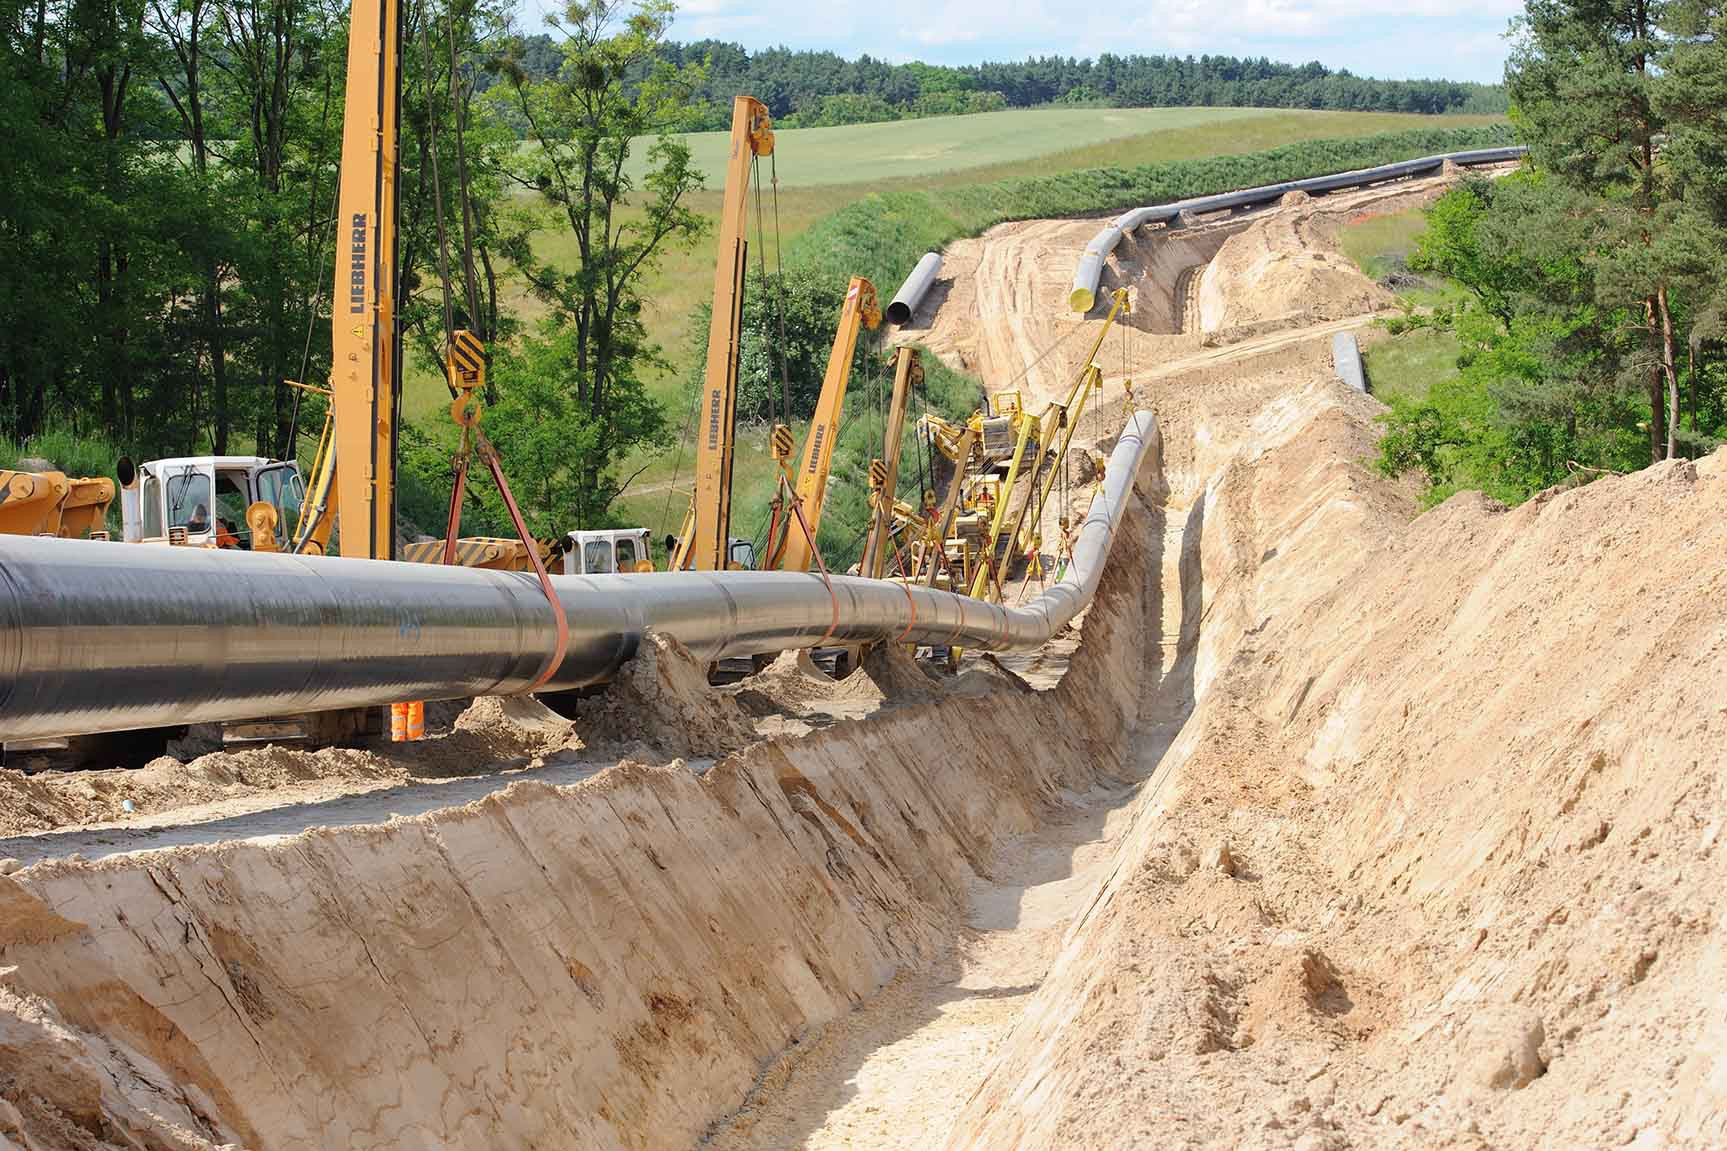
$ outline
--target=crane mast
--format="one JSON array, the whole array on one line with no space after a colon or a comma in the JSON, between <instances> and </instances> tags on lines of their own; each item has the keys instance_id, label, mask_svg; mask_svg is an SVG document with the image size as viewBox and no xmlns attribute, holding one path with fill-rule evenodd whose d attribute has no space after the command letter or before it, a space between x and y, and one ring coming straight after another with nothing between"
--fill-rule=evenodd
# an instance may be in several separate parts
<instances>
[{"instance_id":1,"label":"crane mast","mask_svg":"<svg viewBox=\"0 0 1727 1151\"><path fill-rule=\"evenodd\" d=\"M690 508L669 563L670 570L726 570L730 522L730 495L734 455L738 365L747 246L745 229L752 159L773 151L774 139L767 106L750 96L735 96L729 155L720 223L708 349L696 432L697 448L695 483Z\"/></svg>"},{"instance_id":2,"label":"crane mast","mask_svg":"<svg viewBox=\"0 0 1727 1151\"><path fill-rule=\"evenodd\" d=\"M780 570L809 571L815 552L813 537L818 530L860 327L878 328L882 317L875 287L864 277L853 276L848 283L820 394L796 476L794 497L801 512L801 520L786 521L783 541L766 566Z\"/></svg>"},{"instance_id":3,"label":"crane mast","mask_svg":"<svg viewBox=\"0 0 1727 1151\"><path fill-rule=\"evenodd\" d=\"M355 0L351 12L337 225L338 253L332 302L331 443L314 475L310 502L317 510L312 531L300 534L319 551L328 538L332 517L341 510L340 553L347 557L394 558L396 505L394 482L401 383L400 335L396 315L398 196L398 149L402 12L399 0Z\"/></svg>"},{"instance_id":4,"label":"crane mast","mask_svg":"<svg viewBox=\"0 0 1727 1151\"><path fill-rule=\"evenodd\" d=\"M885 573L888 554L893 550L892 534L904 422L913 388L922 384L923 374L919 352L915 347L903 345L895 352L895 379L884 434L884 457L871 463L872 478L879 471L880 480L873 497L871 523L859 569L861 574L880 579Z\"/></svg>"}]
</instances>

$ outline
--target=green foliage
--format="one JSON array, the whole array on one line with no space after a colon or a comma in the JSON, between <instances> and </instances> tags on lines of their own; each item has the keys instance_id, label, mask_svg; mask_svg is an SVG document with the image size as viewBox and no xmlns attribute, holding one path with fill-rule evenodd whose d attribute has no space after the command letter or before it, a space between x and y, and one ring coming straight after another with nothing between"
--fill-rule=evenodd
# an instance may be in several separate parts
<instances>
[{"instance_id":1,"label":"green foliage","mask_svg":"<svg viewBox=\"0 0 1727 1151\"><path fill-rule=\"evenodd\" d=\"M1635 466L1642 445L1634 422L1638 411L1634 399L1616 387L1580 385L1592 375L1577 358L1589 354L1576 346L1578 322L1520 313L1507 331L1483 311L1465 312L1458 332L1464 348L1456 374L1436 380L1420 398L1395 393L1387 397L1392 408L1381 444L1381 469L1391 476L1417 470L1427 481L1425 500L1435 503L1462 489L1478 489L1503 503L1517 503L1586 469L1623 470Z\"/></svg>"},{"instance_id":2,"label":"green foliage","mask_svg":"<svg viewBox=\"0 0 1727 1151\"><path fill-rule=\"evenodd\" d=\"M1719 5L1685 0L1669 4L1602 5L1591 0L1529 0L1506 75L1534 160L1569 197L1567 221L1585 233L1571 242L1589 269L1596 304L1619 318L1611 339L1639 350L1626 370L1642 375L1649 408L1650 458L1679 454L1685 367L1678 354L1688 335L1719 339L1711 319L1727 308L1727 296L1715 271L1727 246L1727 130L1722 124L1720 97L1727 89L1727 14Z\"/></svg>"},{"instance_id":3,"label":"green foliage","mask_svg":"<svg viewBox=\"0 0 1727 1151\"><path fill-rule=\"evenodd\" d=\"M535 487L536 524L563 529L603 524L620 487L613 468L626 453L660 435L660 410L647 394L640 373L660 357L642 322L642 279L668 251L692 243L705 225L687 202L701 184L686 143L669 133L683 124L690 85L700 78L660 59L659 50L673 11L667 0L647 0L627 12L615 0L568 4L562 20L564 64L555 77L534 81L520 64L520 45L506 64L507 83L492 93L527 124L535 146L510 153L511 178L536 191L549 212L524 212L503 244L513 264L549 311L545 333L499 364L499 401L492 419L493 433L509 468ZM567 228L576 241L573 267L540 260L532 243L534 232L547 225ZM629 161L640 139L649 138L646 169L638 174Z\"/></svg>"},{"instance_id":4,"label":"green foliage","mask_svg":"<svg viewBox=\"0 0 1727 1151\"><path fill-rule=\"evenodd\" d=\"M1417 396L1393 396L1380 466L1389 473L1420 471L1432 500L1469 486L1511 503L1575 474L1583 477L1708 450L1727 429L1719 403L1722 318L1727 301L1716 272L1727 246L1727 134L1719 109L1727 88L1727 14L1710 4L1605 6L1583 0L1529 0L1508 74L1520 135L1530 145L1534 168L1496 183L1468 181L1433 204L1412 266L1445 275L1466 289L1477 306L1457 316L1458 370Z\"/></svg>"},{"instance_id":5,"label":"green foliage","mask_svg":"<svg viewBox=\"0 0 1727 1151\"><path fill-rule=\"evenodd\" d=\"M1476 303L1451 316L1459 346L1456 371L1431 382L1423 392L1382 394L1392 407L1381 449L1380 466L1388 475L1417 470L1426 480L1429 501L1472 487L1510 504L1572 477L1633 468L1647 453L1643 438L1651 412L1638 378L1648 367L1636 356L1623 312L1601 306L1573 194L1540 174L1525 171L1495 183L1469 182L1450 191L1429 209L1430 231L1418 241L1419 266L1450 276L1471 292Z\"/></svg>"}]
</instances>

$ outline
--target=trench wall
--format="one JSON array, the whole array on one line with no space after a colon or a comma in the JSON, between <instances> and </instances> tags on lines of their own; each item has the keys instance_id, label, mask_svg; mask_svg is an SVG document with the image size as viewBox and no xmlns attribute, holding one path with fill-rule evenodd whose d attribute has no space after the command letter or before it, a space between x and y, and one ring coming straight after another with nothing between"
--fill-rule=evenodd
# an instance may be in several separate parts
<instances>
[{"instance_id":1,"label":"trench wall","mask_svg":"<svg viewBox=\"0 0 1727 1151\"><path fill-rule=\"evenodd\" d=\"M118 1146L195 1147L234 1141L255 1147L686 1147L741 1102L765 1064L802 1033L847 1011L903 967L932 960L951 940L972 875L986 873L996 841L1030 829L1064 794L1128 772L1123 756L1142 692L1155 672L1158 566L1147 493L1136 492L1066 677L1048 693L1006 685L980 697L949 693L796 738L760 742L702 774L626 763L572 787L521 781L474 804L374 826L35 866L0 882L0 1046L22 1074L0 1080L0 1133L27 1147L74 1146L77 1131ZM1155 484L1160 457L1141 472Z\"/></svg>"}]
</instances>

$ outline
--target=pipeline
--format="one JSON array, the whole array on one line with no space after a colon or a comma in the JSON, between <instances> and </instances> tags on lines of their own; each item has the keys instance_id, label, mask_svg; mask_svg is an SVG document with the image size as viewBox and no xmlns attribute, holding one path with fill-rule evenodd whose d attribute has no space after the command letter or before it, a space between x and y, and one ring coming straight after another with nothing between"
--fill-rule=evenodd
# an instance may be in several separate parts
<instances>
[{"instance_id":1,"label":"pipeline","mask_svg":"<svg viewBox=\"0 0 1727 1151\"><path fill-rule=\"evenodd\" d=\"M17 740L303 713L422 699L528 692L555 651L555 618L532 574L380 561L22 537L0 537L0 739ZM566 655L541 690L571 689L605 682L631 657L648 627L676 637L702 662L828 643L898 642L1000 650L1036 648L1090 602L1134 484L1161 453L1155 416L1142 410L1127 420L1077 539L1068 575L1023 607L1010 608L939 590L874 579L786 572L698 572L552 577L570 624Z\"/></svg>"},{"instance_id":2,"label":"pipeline","mask_svg":"<svg viewBox=\"0 0 1727 1151\"><path fill-rule=\"evenodd\" d=\"M886 315L890 323L900 327L909 322L919 305L939 274L942 262L941 254L932 251L924 255L904 282L889 304Z\"/></svg>"},{"instance_id":3,"label":"pipeline","mask_svg":"<svg viewBox=\"0 0 1727 1151\"><path fill-rule=\"evenodd\" d=\"M1334 371L1339 380L1357 392L1366 393L1368 390L1363 363L1357 339L1353 332L1335 332L1332 342Z\"/></svg>"},{"instance_id":4,"label":"pipeline","mask_svg":"<svg viewBox=\"0 0 1727 1151\"><path fill-rule=\"evenodd\" d=\"M1149 222L1169 222L1184 213L1196 214L1257 205L1273 201L1294 190L1313 194L1363 186L1437 171L1448 161L1460 166L1500 163L1527 155L1526 146L1507 146L1446 153L1359 170L1312 177L1130 210L1116 218L1091 239L1077 265L1069 298L1070 309L1083 314L1093 308L1103 264L1123 235Z\"/></svg>"}]
</instances>

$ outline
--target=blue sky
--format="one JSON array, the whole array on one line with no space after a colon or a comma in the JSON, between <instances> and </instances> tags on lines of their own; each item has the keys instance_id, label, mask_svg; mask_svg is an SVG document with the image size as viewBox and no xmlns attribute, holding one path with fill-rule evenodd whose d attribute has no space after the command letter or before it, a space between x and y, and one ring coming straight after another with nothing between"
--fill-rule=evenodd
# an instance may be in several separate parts
<instances>
[{"instance_id":1,"label":"blue sky","mask_svg":"<svg viewBox=\"0 0 1727 1151\"><path fill-rule=\"evenodd\" d=\"M849 57L865 52L895 61L919 59L934 63L963 64L1049 54L1095 56L1102 52L1261 56L1296 63L1314 59L1364 75L1391 78L1438 77L1463 80L1499 81L1506 53L1505 31L1510 17L1522 9L1519 0L1294 0L1145 0L1133 5L1047 0L876 0L870 3L814 3L806 0L682 0L672 35L681 41L710 37L739 42L752 49L778 45L831 50ZM555 8L555 0L526 0L528 13Z\"/></svg>"}]
</instances>

